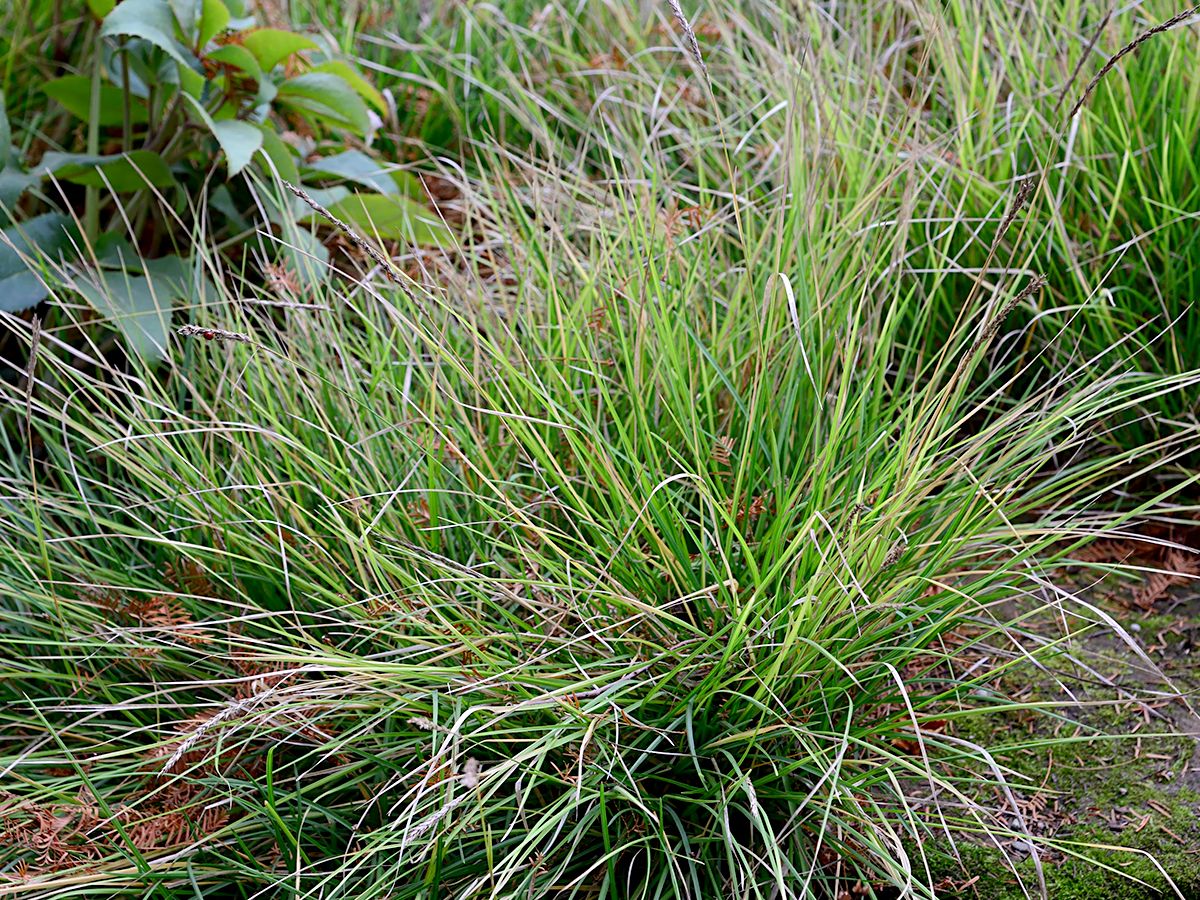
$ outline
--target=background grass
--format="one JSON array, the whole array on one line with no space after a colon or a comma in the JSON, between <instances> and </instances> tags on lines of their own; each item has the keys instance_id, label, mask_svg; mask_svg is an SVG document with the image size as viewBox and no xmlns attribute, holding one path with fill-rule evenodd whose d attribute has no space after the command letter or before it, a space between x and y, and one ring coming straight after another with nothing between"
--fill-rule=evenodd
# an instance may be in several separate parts
<instances>
[{"instance_id":1,"label":"background grass","mask_svg":"<svg viewBox=\"0 0 1200 900\"><path fill-rule=\"evenodd\" d=\"M345 279L319 292L262 280L193 231L220 296L175 318L250 341L180 337L156 369L128 357L76 294L57 289L35 344L30 320L7 315L2 505L3 889L33 895L792 897L946 895L946 882L1007 861L1032 895L1085 845L1044 841L1023 818L1020 800L1040 787L990 736L1014 712L1071 722L1078 713L1061 692L1093 672L1081 633L1109 630L1134 664L1154 667L1110 614L1061 585L1055 567L1083 543L1145 516L1191 514L1195 440L1194 207L1195 32L1191 25L1154 39L1109 75L1076 119L1066 114L1103 58L1176 9L1149 3L1102 21L1089 4L717 5L690 11L706 68L701 70L667 7L447 4L403 16L390 2L351 6L263 4L261 12L326 30L396 98L397 112L374 148L424 174L457 241L436 251L393 247L401 288L330 229ZM44 132L34 89L54 35L10 21L2 59L17 145L30 150ZM1011 682L1032 659L1056 689L1030 701ZM1063 741L1088 746L1106 735L1094 727ZM1138 690L1157 700L1174 694L1162 679ZM1019 206L1020 178L1037 186Z\"/></svg>"}]
</instances>

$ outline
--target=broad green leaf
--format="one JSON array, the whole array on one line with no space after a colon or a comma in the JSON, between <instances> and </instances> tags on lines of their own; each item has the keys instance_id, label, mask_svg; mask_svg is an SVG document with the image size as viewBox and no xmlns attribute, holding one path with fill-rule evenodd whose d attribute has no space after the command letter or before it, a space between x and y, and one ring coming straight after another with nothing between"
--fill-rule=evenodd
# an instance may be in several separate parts
<instances>
[{"instance_id":1,"label":"broad green leaf","mask_svg":"<svg viewBox=\"0 0 1200 900\"><path fill-rule=\"evenodd\" d=\"M268 220L282 228L309 216L313 211L305 202L296 197L289 191L282 189L279 199L283 201L282 207L275 203L264 202L265 210ZM340 186L329 188L315 188L309 187L305 190L311 198L327 209L352 196L348 188ZM265 202L269 198L263 197Z\"/></svg>"},{"instance_id":2,"label":"broad green leaf","mask_svg":"<svg viewBox=\"0 0 1200 900\"><path fill-rule=\"evenodd\" d=\"M16 165L10 165L0 170L0 224L7 224L8 220L6 210L10 210L25 191L36 184L42 179L38 174L22 172Z\"/></svg>"},{"instance_id":3,"label":"broad green leaf","mask_svg":"<svg viewBox=\"0 0 1200 900\"><path fill-rule=\"evenodd\" d=\"M213 132L226 156L229 177L236 175L250 162L256 152L261 148L263 141L262 132L251 123L234 120L226 120L213 123Z\"/></svg>"},{"instance_id":4,"label":"broad green leaf","mask_svg":"<svg viewBox=\"0 0 1200 900\"><path fill-rule=\"evenodd\" d=\"M349 150L342 153L306 164L308 169L323 175L339 177L359 184L384 194L392 194L399 193L399 187L390 174L382 169L380 163L361 151L357 150Z\"/></svg>"},{"instance_id":5,"label":"broad green leaf","mask_svg":"<svg viewBox=\"0 0 1200 900\"><path fill-rule=\"evenodd\" d=\"M216 138L226 157L229 177L233 177L249 163L262 144L262 132L251 123L229 119L215 121L199 101L184 95L193 112Z\"/></svg>"},{"instance_id":6,"label":"broad green leaf","mask_svg":"<svg viewBox=\"0 0 1200 900\"><path fill-rule=\"evenodd\" d=\"M19 312L40 303L49 293L41 278L31 269L26 260L35 261L41 258L55 259L72 247L68 230L69 218L57 213L46 213L22 223L5 228L0 234L0 311Z\"/></svg>"},{"instance_id":7,"label":"broad green leaf","mask_svg":"<svg viewBox=\"0 0 1200 900\"><path fill-rule=\"evenodd\" d=\"M0 171L6 167L11 157L11 129L6 110L6 102L4 92L0 89Z\"/></svg>"},{"instance_id":8,"label":"broad green leaf","mask_svg":"<svg viewBox=\"0 0 1200 900\"><path fill-rule=\"evenodd\" d=\"M197 72L185 68L178 70L180 85L185 93L190 96L195 98L199 98L203 96L206 83L204 76Z\"/></svg>"},{"instance_id":9,"label":"broad green leaf","mask_svg":"<svg viewBox=\"0 0 1200 900\"><path fill-rule=\"evenodd\" d=\"M333 74L343 79L368 103L372 106L381 114L387 114L387 105L383 96L356 68L346 61L342 60L329 60L313 67L313 71Z\"/></svg>"},{"instance_id":10,"label":"broad green leaf","mask_svg":"<svg viewBox=\"0 0 1200 900\"><path fill-rule=\"evenodd\" d=\"M227 27L231 17L229 10L221 0L204 0L198 25L197 48L203 50L212 38Z\"/></svg>"},{"instance_id":11,"label":"broad green leaf","mask_svg":"<svg viewBox=\"0 0 1200 900\"><path fill-rule=\"evenodd\" d=\"M319 49L318 45L308 37L293 32L269 28L261 28L245 33L241 43L254 55L263 71L268 72L285 59L300 50Z\"/></svg>"},{"instance_id":12,"label":"broad green leaf","mask_svg":"<svg viewBox=\"0 0 1200 900\"><path fill-rule=\"evenodd\" d=\"M91 79L85 76L65 76L46 83L42 88L45 93L79 119L88 121L90 113ZM103 83L100 88L99 124L103 126L120 125L124 120L124 92L119 88ZM130 121L134 124L144 124L149 120L146 108L137 98L130 97Z\"/></svg>"},{"instance_id":13,"label":"broad green leaf","mask_svg":"<svg viewBox=\"0 0 1200 900\"><path fill-rule=\"evenodd\" d=\"M146 150L134 150L129 153L104 156L91 156L84 154L46 153L37 172L42 175L53 174L60 179L87 186L108 187L113 191L122 192L141 190L150 185L161 187L173 186L175 181L166 163L159 154Z\"/></svg>"},{"instance_id":14,"label":"broad green leaf","mask_svg":"<svg viewBox=\"0 0 1200 900\"><path fill-rule=\"evenodd\" d=\"M31 270L27 269L6 277L0 274L0 311L15 313L34 307L49 295L49 290L39 275Z\"/></svg>"},{"instance_id":15,"label":"broad green leaf","mask_svg":"<svg viewBox=\"0 0 1200 900\"><path fill-rule=\"evenodd\" d=\"M190 304L200 304L216 301L218 294L217 288L204 271L197 256L190 259L172 255L144 261L142 268L147 276L152 281L156 291L173 299L181 299Z\"/></svg>"},{"instance_id":16,"label":"broad green leaf","mask_svg":"<svg viewBox=\"0 0 1200 900\"><path fill-rule=\"evenodd\" d=\"M96 243L95 252L100 270L75 280L73 284L100 312L114 320L136 352L151 359L160 359L159 348L165 345L166 332L159 330L159 318L166 318L163 329L168 326L172 301L182 300L189 304L201 304L217 299L217 288L205 272L198 257L187 259L175 255L144 260L138 250L121 235L107 233Z\"/></svg>"},{"instance_id":17,"label":"broad green leaf","mask_svg":"<svg viewBox=\"0 0 1200 900\"><path fill-rule=\"evenodd\" d=\"M444 223L421 205L404 197L375 194L357 194L328 207L331 213L357 229L367 237L376 236L383 239L401 239L411 244L436 246L449 244L452 235ZM313 214L307 221L314 221L320 218Z\"/></svg>"},{"instance_id":18,"label":"broad green leaf","mask_svg":"<svg viewBox=\"0 0 1200 900\"><path fill-rule=\"evenodd\" d=\"M290 227L296 222L307 218L314 212L309 206L282 187L276 202L271 202L272 198L263 197L264 211L269 221L283 229ZM348 188L337 186L329 189L307 188L309 196L327 209L352 196Z\"/></svg>"},{"instance_id":19,"label":"broad green leaf","mask_svg":"<svg viewBox=\"0 0 1200 900\"><path fill-rule=\"evenodd\" d=\"M121 331L130 350L147 361L160 361L165 358L170 324L172 293L178 292L167 279L156 281L122 270L112 271L92 271L87 276L76 279L72 285L95 309Z\"/></svg>"},{"instance_id":20,"label":"broad green leaf","mask_svg":"<svg viewBox=\"0 0 1200 900\"><path fill-rule=\"evenodd\" d=\"M283 229L282 261L298 275L303 283L311 290L319 287L329 278L328 251L312 232L293 223L287 223Z\"/></svg>"},{"instance_id":21,"label":"broad green leaf","mask_svg":"<svg viewBox=\"0 0 1200 900\"><path fill-rule=\"evenodd\" d=\"M142 258L140 252L124 235L114 232L105 232L99 236L88 256L88 262L94 262L102 268L119 268L129 270L137 274L142 273Z\"/></svg>"},{"instance_id":22,"label":"broad green leaf","mask_svg":"<svg viewBox=\"0 0 1200 900\"><path fill-rule=\"evenodd\" d=\"M389 173L401 194L423 201L427 198L428 193L420 178L410 172L399 170L395 170Z\"/></svg>"},{"instance_id":23,"label":"broad green leaf","mask_svg":"<svg viewBox=\"0 0 1200 900\"><path fill-rule=\"evenodd\" d=\"M280 178L293 184L299 184L300 179L296 161L297 154L294 149L282 141L271 125L267 124L259 126L262 136L262 145L261 152L268 164L263 167L267 173L276 172Z\"/></svg>"},{"instance_id":24,"label":"broad green leaf","mask_svg":"<svg viewBox=\"0 0 1200 900\"><path fill-rule=\"evenodd\" d=\"M217 211L227 218L234 228L238 230L249 230L251 226L235 203L227 185L221 183L209 194L209 207Z\"/></svg>"},{"instance_id":25,"label":"broad green leaf","mask_svg":"<svg viewBox=\"0 0 1200 900\"><path fill-rule=\"evenodd\" d=\"M160 298L200 303L216 299L217 289L204 271L200 257L186 258L174 255L145 260L137 248L122 235L109 232L102 235L94 247L96 264L103 270L120 270L135 275L143 275L149 278Z\"/></svg>"},{"instance_id":26,"label":"broad green leaf","mask_svg":"<svg viewBox=\"0 0 1200 900\"><path fill-rule=\"evenodd\" d=\"M160 48L184 68L195 68L198 62L175 37L175 26L173 13L167 0L123 0L105 17L101 30L101 36L125 36L141 38Z\"/></svg>"},{"instance_id":27,"label":"broad green leaf","mask_svg":"<svg viewBox=\"0 0 1200 900\"><path fill-rule=\"evenodd\" d=\"M134 38L123 43L105 42L103 49L103 65L113 86L120 90L125 85L125 75L128 74L129 91L135 97L145 101L149 96L149 84L159 82L157 76L151 76L148 55L161 56L152 45L140 39ZM170 58L161 61L178 72L179 68ZM128 62L128 72L123 71Z\"/></svg>"},{"instance_id":28,"label":"broad green leaf","mask_svg":"<svg viewBox=\"0 0 1200 900\"><path fill-rule=\"evenodd\" d=\"M116 0L87 0L87 5L94 16L98 19L103 19L110 13L115 5Z\"/></svg>"},{"instance_id":29,"label":"broad green leaf","mask_svg":"<svg viewBox=\"0 0 1200 900\"><path fill-rule=\"evenodd\" d=\"M235 67L257 81L261 81L263 77L263 72L256 58L247 49L234 43L218 48L205 56L211 62Z\"/></svg>"},{"instance_id":30,"label":"broad green leaf","mask_svg":"<svg viewBox=\"0 0 1200 900\"><path fill-rule=\"evenodd\" d=\"M353 196L352 192L344 186L336 186L329 188L313 188L309 187L306 191L311 198L326 209L331 209ZM287 197L290 202L290 213L293 219L301 220L311 217L316 221L322 221L305 202L288 192Z\"/></svg>"},{"instance_id":31,"label":"broad green leaf","mask_svg":"<svg viewBox=\"0 0 1200 900\"><path fill-rule=\"evenodd\" d=\"M323 119L335 125L349 129L359 134L365 134L370 127L370 121L365 103L351 87L338 76L327 73L307 73L283 82L279 87L278 102L313 117Z\"/></svg>"},{"instance_id":32,"label":"broad green leaf","mask_svg":"<svg viewBox=\"0 0 1200 900\"><path fill-rule=\"evenodd\" d=\"M179 31L186 40L190 41L194 35L201 12L201 5L204 0L168 0L169 5L172 12Z\"/></svg>"}]
</instances>

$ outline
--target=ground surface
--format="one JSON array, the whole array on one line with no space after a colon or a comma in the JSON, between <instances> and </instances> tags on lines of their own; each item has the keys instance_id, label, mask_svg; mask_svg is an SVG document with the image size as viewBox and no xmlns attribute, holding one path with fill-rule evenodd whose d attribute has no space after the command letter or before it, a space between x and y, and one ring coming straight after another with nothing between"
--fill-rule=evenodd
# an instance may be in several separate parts
<instances>
[{"instance_id":1,"label":"ground surface","mask_svg":"<svg viewBox=\"0 0 1200 900\"><path fill-rule=\"evenodd\" d=\"M1062 680L1084 709L1068 713L1057 730L1080 735L1073 749L1046 750L1030 745L1051 730L1044 717L1011 715L1010 751L1002 761L1040 787L1019 801L1029 829L1062 849L1042 857L1048 895L1056 900L1098 900L1102 898L1200 897L1200 722L1195 705L1200 684L1196 655L1200 640L1200 593L1195 588L1157 585L1154 573L1135 579L1067 571L1058 573L1059 583L1117 620L1154 666L1169 680L1169 688L1146 662L1131 663L1135 652L1108 628L1081 637L1092 672ZM1015 839L1005 847L961 844L962 869L947 865L942 886L945 895L1015 900L1037 881L1036 868L1024 842ZM1025 667L1016 678L1029 679L1024 693L1029 700L1066 699L1056 672ZM1155 558L1126 557L1126 564L1153 566ZM1116 737L1089 740L1095 731ZM1174 687L1184 698L1164 696Z\"/></svg>"}]
</instances>

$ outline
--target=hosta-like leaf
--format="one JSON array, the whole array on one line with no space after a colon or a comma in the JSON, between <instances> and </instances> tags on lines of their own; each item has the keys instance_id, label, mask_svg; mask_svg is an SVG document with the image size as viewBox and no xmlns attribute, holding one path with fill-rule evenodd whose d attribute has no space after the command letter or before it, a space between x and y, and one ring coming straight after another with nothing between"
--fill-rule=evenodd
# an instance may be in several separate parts
<instances>
[{"instance_id":1,"label":"hosta-like leaf","mask_svg":"<svg viewBox=\"0 0 1200 900\"><path fill-rule=\"evenodd\" d=\"M142 271L142 258L140 252L124 235L114 232L105 232L99 236L87 258L89 264L94 262L103 268L118 268L127 269L139 275Z\"/></svg>"},{"instance_id":2,"label":"hosta-like leaf","mask_svg":"<svg viewBox=\"0 0 1200 900\"><path fill-rule=\"evenodd\" d=\"M203 0L200 18L198 25L197 48L202 50L214 36L227 27L231 17L229 10L221 0Z\"/></svg>"},{"instance_id":3,"label":"hosta-like leaf","mask_svg":"<svg viewBox=\"0 0 1200 900\"><path fill-rule=\"evenodd\" d=\"M56 259L72 248L68 229L71 221L59 213L46 213L17 225L12 225L0 232L0 310L7 312L18 312L36 305L48 296L48 291L38 274L31 270L26 261L35 262L40 258Z\"/></svg>"},{"instance_id":4,"label":"hosta-like leaf","mask_svg":"<svg viewBox=\"0 0 1200 900\"><path fill-rule=\"evenodd\" d=\"M160 298L185 301L190 304L201 304L217 299L217 289L203 268L200 257L186 258L173 255L151 259L144 259L137 248L123 236L109 232L101 236L94 246L95 262L101 270L112 271L119 270L148 278ZM88 263L93 262L89 253Z\"/></svg>"},{"instance_id":5,"label":"hosta-like leaf","mask_svg":"<svg viewBox=\"0 0 1200 900\"><path fill-rule=\"evenodd\" d=\"M391 174L382 169L380 163L361 151L357 150L349 150L342 153L306 164L308 169L321 174L345 179L385 194L399 193L399 187Z\"/></svg>"},{"instance_id":6,"label":"hosta-like leaf","mask_svg":"<svg viewBox=\"0 0 1200 900\"><path fill-rule=\"evenodd\" d=\"M180 80L180 84L184 91L190 96L196 98L200 98L204 96L205 89L207 82L204 76L189 69L179 70Z\"/></svg>"},{"instance_id":7,"label":"hosta-like leaf","mask_svg":"<svg viewBox=\"0 0 1200 900\"><path fill-rule=\"evenodd\" d=\"M401 194L423 201L429 196L426 188L421 179L416 175L406 171L396 170L389 173L392 180L396 183Z\"/></svg>"},{"instance_id":8,"label":"hosta-like leaf","mask_svg":"<svg viewBox=\"0 0 1200 900\"><path fill-rule=\"evenodd\" d=\"M248 76L258 81L263 80L263 72L256 58L247 50L243 47L235 44L230 44L216 49L205 56L211 62L232 66L240 70Z\"/></svg>"},{"instance_id":9,"label":"hosta-like leaf","mask_svg":"<svg viewBox=\"0 0 1200 900\"><path fill-rule=\"evenodd\" d=\"M175 37L174 15L167 0L123 0L105 17L101 30L101 36L122 36L142 38L165 52L184 68L196 68L198 64L196 59Z\"/></svg>"},{"instance_id":10,"label":"hosta-like leaf","mask_svg":"<svg viewBox=\"0 0 1200 900\"><path fill-rule=\"evenodd\" d=\"M197 256L190 259L177 256L168 256L144 261L142 265L143 270L153 283L156 290L171 298L182 300L190 304L197 305L215 301L218 295L217 288L204 271Z\"/></svg>"},{"instance_id":11,"label":"hosta-like leaf","mask_svg":"<svg viewBox=\"0 0 1200 900\"><path fill-rule=\"evenodd\" d=\"M122 332L130 351L148 361L160 361L165 358L171 314L172 287L165 280L158 284L141 275L135 275L123 270L110 271L93 271L74 280L71 286L115 327Z\"/></svg>"},{"instance_id":12,"label":"hosta-like leaf","mask_svg":"<svg viewBox=\"0 0 1200 900\"><path fill-rule=\"evenodd\" d=\"M226 156L229 177L232 177L248 164L262 145L262 132L251 123L228 119L215 121L199 101L189 96L184 96L194 114L216 138Z\"/></svg>"},{"instance_id":13,"label":"hosta-like leaf","mask_svg":"<svg viewBox=\"0 0 1200 900\"><path fill-rule=\"evenodd\" d=\"M319 49L318 45L308 37L293 32L269 28L260 28L246 33L242 39L242 44L254 55L263 71L268 72L285 59L295 53L307 49Z\"/></svg>"},{"instance_id":14,"label":"hosta-like leaf","mask_svg":"<svg viewBox=\"0 0 1200 900\"><path fill-rule=\"evenodd\" d=\"M116 192L123 192L141 190L148 186L167 187L176 183L165 161L159 154L146 150L134 150L129 153L103 156L91 156L84 154L48 153L43 156L41 166L36 170L40 175L54 174L57 178L86 186L107 187Z\"/></svg>"},{"instance_id":15,"label":"hosta-like leaf","mask_svg":"<svg viewBox=\"0 0 1200 900\"><path fill-rule=\"evenodd\" d=\"M326 209L330 209L353 196L350 190L342 185L328 188L308 188L307 192L310 197ZM306 203L288 192L287 197L290 203L289 213L292 219L299 220L310 218L315 221L324 221L318 217Z\"/></svg>"},{"instance_id":16,"label":"hosta-like leaf","mask_svg":"<svg viewBox=\"0 0 1200 900\"><path fill-rule=\"evenodd\" d=\"M209 195L209 208L220 213L229 221L233 228L239 231L248 230L252 227L234 201L227 185L222 184L217 186Z\"/></svg>"},{"instance_id":17,"label":"hosta-like leaf","mask_svg":"<svg viewBox=\"0 0 1200 900\"><path fill-rule=\"evenodd\" d=\"M15 165L9 165L0 169L0 225L7 224L8 218L5 209L10 210L25 191L40 181L42 177L36 174L23 172Z\"/></svg>"},{"instance_id":18,"label":"hosta-like leaf","mask_svg":"<svg viewBox=\"0 0 1200 900\"><path fill-rule=\"evenodd\" d=\"M297 156L296 151L288 145L280 138L271 125L267 124L259 126L262 133L262 145L261 152L267 165L263 167L269 173L274 172L283 180L296 184L300 181L296 160Z\"/></svg>"},{"instance_id":19,"label":"hosta-like leaf","mask_svg":"<svg viewBox=\"0 0 1200 900\"><path fill-rule=\"evenodd\" d=\"M166 0L169 6L179 30L185 40L191 41L201 14L201 7L203 0Z\"/></svg>"},{"instance_id":20,"label":"hosta-like leaf","mask_svg":"<svg viewBox=\"0 0 1200 900\"><path fill-rule=\"evenodd\" d=\"M365 103L351 87L340 77L327 73L307 73L285 81L280 85L277 101L311 117L319 118L362 135L370 128L370 120Z\"/></svg>"},{"instance_id":21,"label":"hosta-like leaf","mask_svg":"<svg viewBox=\"0 0 1200 900\"><path fill-rule=\"evenodd\" d=\"M361 97L381 114L385 114L387 110L387 104L382 94L358 71L349 63L343 60L329 60L313 67L313 71L332 74L341 78L349 84Z\"/></svg>"},{"instance_id":22,"label":"hosta-like leaf","mask_svg":"<svg viewBox=\"0 0 1200 900\"><path fill-rule=\"evenodd\" d=\"M251 123L234 120L224 120L213 123L212 130L226 156L228 168L228 175L232 177L240 172L252 159L255 153L261 148L263 141L262 132Z\"/></svg>"},{"instance_id":23,"label":"hosta-like leaf","mask_svg":"<svg viewBox=\"0 0 1200 900\"><path fill-rule=\"evenodd\" d=\"M88 122L91 112L91 79L84 76L65 76L46 83L42 88L45 93L79 119ZM124 92L119 88L103 83L100 87L100 98L98 122L101 126L121 125L124 120ZM148 120L147 109L139 99L130 96L130 121L134 124L145 124Z\"/></svg>"},{"instance_id":24,"label":"hosta-like leaf","mask_svg":"<svg viewBox=\"0 0 1200 900\"><path fill-rule=\"evenodd\" d=\"M427 209L410 199L396 195L386 196L378 194L357 194L328 207L331 213L356 228L367 237L377 236L384 239L401 239L412 244L437 246L448 244L452 236L446 225ZM308 221L318 221L315 213Z\"/></svg>"},{"instance_id":25,"label":"hosta-like leaf","mask_svg":"<svg viewBox=\"0 0 1200 900\"><path fill-rule=\"evenodd\" d=\"M283 229L282 261L299 277L302 283L311 289L319 287L329 278L328 251L312 232L293 223L286 223Z\"/></svg>"}]
</instances>

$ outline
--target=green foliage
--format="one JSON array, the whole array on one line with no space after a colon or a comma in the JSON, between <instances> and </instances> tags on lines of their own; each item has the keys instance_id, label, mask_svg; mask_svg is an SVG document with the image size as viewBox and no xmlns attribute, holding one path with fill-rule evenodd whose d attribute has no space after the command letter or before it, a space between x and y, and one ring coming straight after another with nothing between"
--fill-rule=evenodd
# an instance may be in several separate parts
<instances>
[{"instance_id":1,"label":"green foliage","mask_svg":"<svg viewBox=\"0 0 1200 900\"><path fill-rule=\"evenodd\" d=\"M52 175L60 179L85 186L106 187L115 192L135 192L149 187L170 187L176 183L165 159L158 153L148 150L134 150L126 153L102 156L70 153L46 153L36 171L37 175Z\"/></svg>"},{"instance_id":2,"label":"green foliage","mask_svg":"<svg viewBox=\"0 0 1200 900\"><path fill-rule=\"evenodd\" d=\"M393 190L389 196L377 194L357 194L345 197L332 205L328 210L335 216L363 232L385 240L390 240L410 237L419 243L437 245L445 230L443 224L429 212L406 197L400 196ZM303 220L314 225L319 223L321 217L311 214Z\"/></svg>"},{"instance_id":3,"label":"green foliage","mask_svg":"<svg viewBox=\"0 0 1200 900\"><path fill-rule=\"evenodd\" d=\"M28 191L50 178L88 188L83 235L89 245L123 233L141 246L163 244L162 233L171 232L170 244L179 245L174 220L209 184L215 151L223 164L227 201L206 211L234 234L264 209L272 222L311 249L316 222L290 202L280 202L275 176L298 184L302 172L310 181L347 180L367 192L382 190L393 196L386 204L370 194L339 208L346 218L381 236L410 243L443 243L444 227L412 199L396 196L404 183L388 175L362 150L336 152L328 168L311 149L368 139L383 98L351 62L332 56L319 41L300 33L257 26L221 0L123 0L110 8L93 6L97 39L78 48L93 47L91 60L83 53L71 62L82 73L49 79L40 89L62 113L84 123L89 146L48 151L29 173L11 164L0 167L0 202L12 209ZM151 274L123 280L96 273L91 279L64 278L130 339L130 349L147 359L159 356L171 315L169 304L149 313L148 298L170 296L165 285L154 285ZM27 287L6 297L5 307L16 311L44 299L46 292ZM40 248L51 267L65 263L61 244ZM314 135L312 148L279 136L290 128ZM0 121L0 152L8 155L7 119ZM39 196L43 206L55 192L48 188ZM250 171L256 175L254 183L239 178Z\"/></svg>"},{"instance_id":4,"label":"green foliage","mask_svg":"<svg viewBox=\"0 0 1200 900\"><path fill-rule=\"evenodd\" d=\"M59 213L45 213L19 224L11 225L0 232L0 309L6 312L18 312L41 302L49 293L41 274L37 270L35 262L39 257L59 255L69 247L69 220Z\"/></svg>"},{"instance_id":5,"label":"green foliage","mask_svg":"<svg viewBox=\"0 0 1200 900\"><path fill-rule=\"evenodd\" d=\"M0 90L0 172L5 169L11 160L11 128L7 114L4 92Z\"/></svg>"},{"instance_id":6,"label":"green foliage","mask_svg":"<svg viewBox=\"0 0 1200 900\"><path fill-rule=\"evenodd\" d=\"M1155 668L1132 634L1060 582L1058 564L1084 540L1134 528L1137 516L1195 517L1194 480L1145 463L1195 446L1187 432L1114 452L1100 445L1114 422L1196 394L1200 376L1177 343L1145 372L1121 342L1157 286L1191 277L1187 210L1162 247L1148 240L1158 202L1190 204L1192 171L1168 122L1175 107L1189 137L1194 80L1133 78L1071 134L1047 125L1102 13L1083 3L712 2L697 25L706 81L665 5L435 2L426 16L398 16L395 0L288 3L313 29L258 31L238 3L171 1L169 13L133 17L95 0L71 53L88 89L58 88L85 116L8 89L19 150L0 174L0 190L22 191L0 285L55 292L46 322L5 315L0 393L0 770L5 772L0 874L18 896L426 898L826 898L873 886L877 897L942 897L932 840L954 840L975 876L1000 870L981 845L1063 846L1016 816L1048 785L1006 726L1041 721L1056 773L1072 767L1083 684L1118 683L1122 702L1178 698L1171 686L1122 676ZM276 175L299 185L367 236L424 235L439 248L401 261L413 278L341 285L311 209L278 187ZM416 148L458 193L453 241L383 160ZM380 134L381 160L353 132L390 103L333 47L367 54L420 137ZM998 235L1018 177L1038 163L1049 174L1035 200ZM40 2L0 32L23 49L55 29ZM1114 15L1102 45L1118 47L1138 33L1154 0ZM1089 254L1145 236L1112 280ZM1037 897L1038 867L1023 862L997 890ZM158 154L172 183L109 193L157 166L136 152ZM1182 73L1196 50L1166 35L1163 63ZM1131 298L1127 307L1079 301L1109 283ZM57 205L96 212L96 229L74 227ZM360 21L390 14L383 29L357 42ZM1084 891L1099 894L1099 879L1062 867ZM1030 696L1026 672L1062 689ZM1096 630L1110 631L1120 652L1096 651ZM1024 292L1035 271L1048 274L1042 294ZM127 352L94 326L97 311Z\"/></svg>"},{"instance_id":7,"label":"green foliage","mask_svg":"<svg viewBox=\"0 0 1200 900\"><path fill-rule=\"evenodd\" d=\"M269 72L290 56L304 50L315 50L320 48L315 42L302 35L270 28L260 28L249 32L242 38L242 46L249 51L262 71Z\"/></svg>"},{"instance_id":8,"label":"green foliage","mask_svg":"<svg viewBox=\"0 0 1200 900\"><path fill-rule=\"evenodd\" d=\"M91 91L92 79L81 75L60 77L44 85L43 90L47 96L58 103L79 119L86 121L92 118L91 109ZM125 119L125 91L111 84L101 84L97 114L94 118L102 126L113 126L122 124ZM148 110L144 104L130 104L129 111L131 124L144 125L148 120Z\"/></svg>"},{"instance_id":9,"label":"green foliage","mask_svg":"<svg viewBox=\"0 0 1200 900\"><path fill-rule=\"evenodd\" d=\"M168 297L160 297L156 292L155 287L146 277L122 271L113 272L99 271L94 281L78 281L72 285L78 293L91 303L93 307L119 328L132 352L145 359L157 360L165 358L170 314Z\"/></svg>"}]
</instances>

